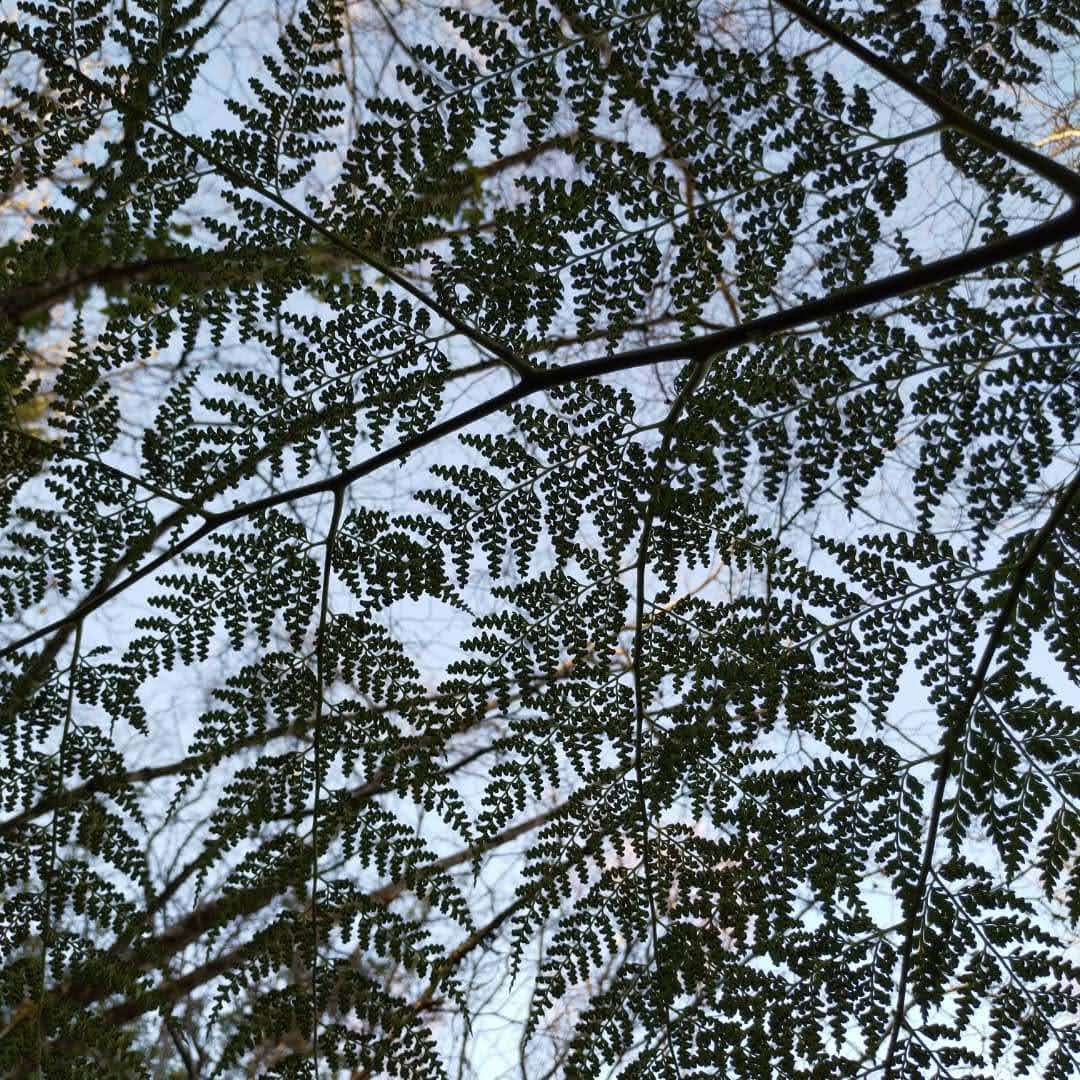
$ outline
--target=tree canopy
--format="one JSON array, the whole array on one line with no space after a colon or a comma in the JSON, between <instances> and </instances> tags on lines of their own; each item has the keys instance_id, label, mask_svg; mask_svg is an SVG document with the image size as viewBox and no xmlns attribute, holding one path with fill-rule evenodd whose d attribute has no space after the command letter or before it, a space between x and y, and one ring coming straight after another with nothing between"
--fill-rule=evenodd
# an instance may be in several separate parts
<instances>
[{"instance_id":1,"label":"tree canopy","mask_svg":"<svg viewBox=\"0 0 1080 1080\"><path fill-rule=\"evenodd\" d=\"M10 0L0 24L0 1001L0 1073L21 1077L287 1077L1077 1077L1080 889L1080 293L1073 282L1080 232L1076 69L1080 8L1074 0L454 0L437 11L417 1Z\"/></svg>"}]
</instances>

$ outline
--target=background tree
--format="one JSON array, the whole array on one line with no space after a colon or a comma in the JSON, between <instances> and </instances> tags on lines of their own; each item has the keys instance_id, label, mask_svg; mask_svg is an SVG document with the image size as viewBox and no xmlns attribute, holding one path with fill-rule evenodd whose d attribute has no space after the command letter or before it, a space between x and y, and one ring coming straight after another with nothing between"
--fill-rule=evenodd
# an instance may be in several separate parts
<instances>
[{"instance_id":1,"label":"background tree","mask_svg":"<svg viewBox=\"0 0 1080 1080\"><path fill-rule=\"evenodd\" d=\"M686 4L464 4L435 12L420 6L96 4L19 4L1 26L4 221L0 597L4 607L0 1064L13 1075L389 1075L1074 1076L1080 1049L1069 948L1080 905L1077 829L1077 294L1069 279L1080 218L1066 85L1079 15L1072 4Z\"/></svg>"}]
</instances>

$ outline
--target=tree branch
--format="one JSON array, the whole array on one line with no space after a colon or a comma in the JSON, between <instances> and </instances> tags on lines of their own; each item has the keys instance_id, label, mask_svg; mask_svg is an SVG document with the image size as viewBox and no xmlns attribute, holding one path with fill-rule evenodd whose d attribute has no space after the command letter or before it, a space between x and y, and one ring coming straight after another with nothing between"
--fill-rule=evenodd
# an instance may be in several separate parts
<instances>
[{"instance_id":1,"label":"tree branch","mask_svg":"<svg viewBox=\"0 0 1080 1080\"><path fill-rule=\"evenodd\" d=\"M915 886L908 902L907 926L901 951L901 961L894 1018L888 1034L888 1046L883 1066L885 1080L890 1080L905 1010L905 1002L913 955L914 939L932 866L937 833L943 809L945 791L957 748L962 742L970 716L985 684L993 658L1011 622L1023 588L1047 543L1066 517L1080 493L1080 469L1058 499L1053 510L1031 542L1015 570L1012 585L991 628L978 665L961 706L947 724L939 756L937 779L932 799L924 849Z\"/></svg>"},{"instance_id":2,"label":"tree branch","mask_svg":"<svg viewBox=\"0 0 1080 1080\"><path fill-rule=\"evenodd\" d=\"M694 339L644 347L548 369L516 369L521 377L515 386L336 475L210 515L200 528L109 589L96 589L68 615L0 649L0 660L57 630L79 620L200 541L221 526L286 502L347 487L353 482L539 392L653 364L680 360L693 362L719 356L734 349L820 320L833 318L1028 255L1080 235L1080 177L1061 164L969 118L942 97L855 40L797 0L777 0L782 6L935 111L943 121L984 145L1024 165L1069 196L1071 207L1058 217L984 245ZM235 172L227 163L215 162L224 176L252 188L307 225L397 281L400 274L341 239L298 208ZM433 309L464 334L505 360L513 353L467 325L436 303ZM204 140L192 140L152 117L149 121L205 155ZM99 84L80 74L79 78L97 94L103 93ZM406 280L401 286L416 296L416 289Z\"/></svg>"},{"instance_id":3,"label":"tree branch","mask_svg":"<svg viewBox=\"0 0 1080 1080\"><path fill-rule=\"evenodd\" d=\"M109 1024L120 1025L125 1024L148 1012L176 1002L200 986L237 967L249 953L249 942L224 953L174 980L162 984L142 997L122 1002L106 1011L104 1015ZM563 808L560 804L512 826L493 836L426 865L405 878L386 884L368 895L375 904L386 905L424 879L469 862L478 855L502 846L542 826ZM53 991L55 996L88 1006L108 996L109 990L97 983L69 983ZM325 915L332 921L334 912L326 910ZM177 950L170 941L170 955ZM245 914L234 910L233 914Z\"/></svg>"}]
</instances>

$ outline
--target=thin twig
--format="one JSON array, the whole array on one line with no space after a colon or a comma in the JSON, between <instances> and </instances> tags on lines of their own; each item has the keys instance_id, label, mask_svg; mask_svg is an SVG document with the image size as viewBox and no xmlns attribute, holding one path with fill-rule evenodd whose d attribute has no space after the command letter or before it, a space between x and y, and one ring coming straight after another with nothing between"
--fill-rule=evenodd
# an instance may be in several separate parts
<instances>
[{"instance_id":1,"label":"thin twig","mask_svg":"<svg viewBox=\"0 0 1080 1080\"><path fill-rule=\"evenodd\" d=\"M318 905L317 901L319 852L318 837L322 761L321 756L321 724L326 674L325 668L326 632L329 609L329 595L333 553L344 500L344 489L334 491L333 509L325 543L322 589L316 644L316 696L313 723L313 744L314 791L313 798L311 877L312 966L312 1056L315 1076L317 1080L319 1067L318 1050L318 1022L320 1014L318 988Z\"/></svg>"},{"instance_id":2,"label":"thin twig","mask_svg":"<svg viewBox=\"0 0 1080 1080\"><path fill-rule=\"evenodd\" d=\"M645 704L642 683L646 635L652 621L644 618L646 577L649 544L660 494L665 489L667 461L673 444L676 426L690 398L708 373L711 361L703 360L696 364L673 404L663 424L663 435L656 459L652 490L644 511L637 559L634 639L632 661L634 693L634 761L635 787L642 824L642 864L650 915L650 937L657 973L658 997L663 1005L667 1046L677 1076L681 1075L672 1039L669 1008L663 989L662 962L658 944L658 918L652 877L649 840L650 814L643 778L644 732Z\"/></svg>"},{"instance_id":3,"label":"thin twig","mask_svg":"<svg viewBox=\"0 0 1080 1080\"><path fill-rule=\"evenodd\" d=\"M47 1034L44 1021L45 1007L45 988L47 973L47 954L52 934L52 890L58 843L58 821L61 811L55 810L52 816L49 858L45 881L38 1005L36 1012L37 1037L35 1043L36 1066L39 1080L44 1080L44 1040ZM75 696L75 680L81 643L82 623L76 625L75 637L69 669L65 714L57 756L54 787L57 792L62 787L66 766L66 749L73 716Z\"/></svg>"},{"instance_id":4,"label":"thin twig","mask_svg":"<svg viewBox=\"0 0 1080 1080\"><path fill-rule=\"evenodd\" d=\"M915 933L932 867L937 833L943 809L945 792L953 760L975 705L984 687L992 661L1006 634L1025 584L1048 541L1065 518L1080 492L1080 469L1065 489L1048 518L1032 540L1014 572L1012 585L991 628L978 665L962 704L946 726L939 758L937 780L932 800L923 854L915 887L911 895L907 924L902 950L894 1017L888 1036L888 1046L883 1064L885 1080L890 1078L905 1010L906 993L912 964Z\"/></svg>"}]
</instances>

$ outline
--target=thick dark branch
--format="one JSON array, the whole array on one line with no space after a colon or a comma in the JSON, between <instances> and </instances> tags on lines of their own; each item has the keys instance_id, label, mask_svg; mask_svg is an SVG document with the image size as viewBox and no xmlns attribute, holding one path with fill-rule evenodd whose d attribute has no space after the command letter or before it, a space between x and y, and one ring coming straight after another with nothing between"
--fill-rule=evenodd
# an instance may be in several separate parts
<instances>
[{"instance_id":1,"label":"thick dark branch","mask_svg":"<svg viewBox=\"0 0 1080 1080\"><path fill-rule=\"evenodd\" d=\"M221 526L278 505L311 495L333 492L539 392L593 378L663 362L703 360L771 336L842 315L1020 258L1080 235L1080 178L1062 165L964 116L959 110L901 70L852 39L797 0L781 0L783 6L929 106L954 128L1033 170L1071 197L1070 209L1054 219L975 248L689 341L644 347L531 373L506 391L336 475L207 516L204 525L124 579L106 587L106 578L72 612L0 649L2 659L48 635L66 629L199 542ZM24 678L40 677L66 637L64 633L47 646L45 657L37 657ZM316 229L319 224L281 200L282 206ZM90 81L96 94L101 88Z\"/></svg>"},{"instance_id":2,"label":"thick dark branch","mask_svg":"<svg viewBox=\"0 0 1080 1080\"><path fill-rule=\"evenodd\" d=\"M839 26L817 13L801 0L775 0L778 4L823 36L837 45L935 112L945 123L987 147L1024 166L1068 195L1074 203L1080 198L1080 177L1071 169L1025 145L999 133L970 118L957 106L911 75L909 70L881 56L849 35Z\"/></svg>"},{"instance_id":3,"label":"thick dark branch","mask_svg":"<svg viewBox=\"0 0 1080 1080\"><path fill-rule=\"evenodd\" d=\"M85 616L195 544L222 525L294 499L334 491L540 391L661 362L702 360L771 336L896 298L918 289L930 287L1022 257L1080 235L1080 177L1062 165L966 117L952 105L812 12L797 0L782 0L782 5L936 111L950 126L1025 165L1070 196L1071 208L1055 219L967 251L688 341L649 346L528 374L514 387L335 476L301 486L210 516L202 527L115 586L89 597L68 615L0 650L0 659ZM294 212L308 224L324 232L314 220L284 202L283 208Z\"/></svg>"},{"instance_id":4,"label":"thick dark branch","mask_svg":"<svg viewBox=\"0 0 1080 1080\"><path fill-rule=\"evenodd\" d=\"M648 346L540 371L495 396L340 473L207 516L203 525L114 586L93 592L70 613L0 649L0 658L7 657L61 628L73 624L168 563L222 526L294 500L336 491L443 438L456 433L539 392L658 363L707 359L803 326L839 316L1019 258L1080 235L1080 203L1074 203L1067 212L1049 221L969 251L938 260L692 340Z\"/></svg>"}]
</instances>

